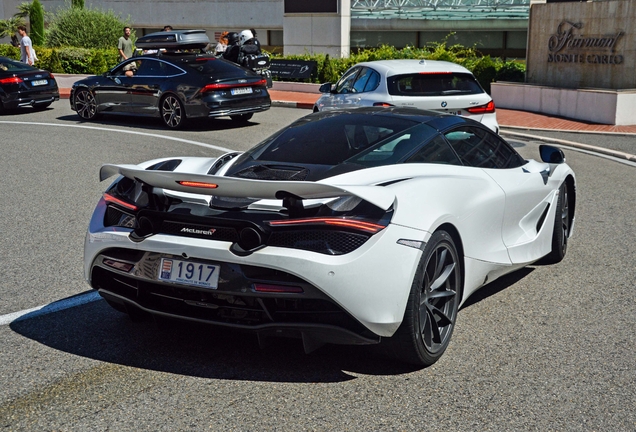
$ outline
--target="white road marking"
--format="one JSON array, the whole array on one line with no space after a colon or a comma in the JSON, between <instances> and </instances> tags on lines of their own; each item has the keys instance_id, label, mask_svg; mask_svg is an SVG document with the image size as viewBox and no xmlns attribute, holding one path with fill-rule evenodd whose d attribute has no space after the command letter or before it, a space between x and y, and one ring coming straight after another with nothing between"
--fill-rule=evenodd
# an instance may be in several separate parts
<instances>
[{"instance_id":1,"label":"white road marking","mask_svg":"<svg viewBox=\"0 0 636 432\"><path fill-rule=\"evenodd\" d=\"M90 292L33 308L0 316L0 326L10 324L15 321L22 319L29 319L70 308L98 300L101 298L96 291ZM39 122L28 122L0 121L0 124L17 124L22 125L26 124L35 125L78 128L112 132L133 134L170 140L203 147L225 152L231 152L235 150L200 142L151 133L140 132L136 131L106 128L93 126L60 124Z\"/></svg>"},{"instance_id":2,"label":"white road marking","mask_svg":"<svg viewBox=\"0 0 636 432\"><path fill-rule=\"evenodd\" d=\"M97 291L91 291L86 293L71 297L33 308L0 316L0 326L10 324L15 321L34 318L85 304L101 299Z\"/></svg>"},{"instance_id":3,"label":"white road marking","mask_svg":"<svg viewBox=\"0 0 636 432\"><path fill-rule=\"evenodd\" d=\"M103 131L122 133L132 134L171 140L199 146L225 152L231 152L235 150L200 142L162 135L158 134L118 129L113 129L101 127L82 125L60 124L53 123L35 122L0 121L0 124L15 124L22 125L26 124L33 125L49 126L64 127L88 129Z\"/></svg>"}]
</instances>

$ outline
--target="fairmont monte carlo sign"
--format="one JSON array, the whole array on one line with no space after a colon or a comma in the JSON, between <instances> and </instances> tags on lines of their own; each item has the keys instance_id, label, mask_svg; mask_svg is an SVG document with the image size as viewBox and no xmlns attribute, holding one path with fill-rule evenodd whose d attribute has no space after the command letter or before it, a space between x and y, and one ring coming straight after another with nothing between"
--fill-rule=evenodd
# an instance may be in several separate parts
<instances>
[{"instance_id":1,"label":"fairmont monte carlo sign","mask_svg":"<svg viewBox=\"0 0 636 432\"><path fill-rule=\"evenodd\" d=\"M616 65L624 63L624 56L616 52L616 45L624 34L621 30L609 35L585 35L579 32L584 26L581 22L574 23L569 21L562 21L558 26L555 34L551 35L548 42L549 53L547 58L548 63L587 63L589 64Z\"/></svg>"}]
</instances>

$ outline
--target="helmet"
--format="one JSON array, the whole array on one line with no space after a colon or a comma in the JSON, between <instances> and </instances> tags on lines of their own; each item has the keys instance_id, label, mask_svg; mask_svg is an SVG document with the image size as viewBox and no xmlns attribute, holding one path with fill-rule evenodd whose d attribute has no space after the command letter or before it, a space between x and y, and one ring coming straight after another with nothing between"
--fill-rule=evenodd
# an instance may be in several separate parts
<instances>
[{"instance_id":1,"label":"helmet","mask_svg":"<svg viewBox=\"0 0 636 432\"><path fill-rule=\"evenodd\" d=\"M228 39L228 45L233 45L239 42L239 37L238 33L234 32L230 32L227 37Z\"/></svg>"},{"instance_id":2,"label":"helmet","mask_svg":"<svg viewBox=\"0 0 636 432\"><path fill-rule=\"evenodd\" d=\"M247 41L253 38L254 37L251 31L249 30L243 30L239 35L239 41L240 45L242 45Z\"/></svg>"}]
</instances>

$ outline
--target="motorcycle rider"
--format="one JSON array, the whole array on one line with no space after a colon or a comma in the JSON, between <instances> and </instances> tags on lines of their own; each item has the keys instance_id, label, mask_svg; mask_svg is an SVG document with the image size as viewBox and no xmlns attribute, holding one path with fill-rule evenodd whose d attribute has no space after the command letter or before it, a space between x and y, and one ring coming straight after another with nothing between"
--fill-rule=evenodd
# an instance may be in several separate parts
<instances>
[{"instance_id":1,"label":"motorcycle rider","mask_svg":"<svg viewBox=\"0 0 636 432\"><path fill-rule=\"evenodd\" d=\"M244 66L248 66L244 62L245 58L250 55L257 55L261 54L260 43L254 36L251 30L244 30L239 33L239 40L240 50L237 63L238 63Z\"/></svg>"},{"instance_id":2,"label":"motorcycle rider","mask_svg":"<svg viewBox=\"0 0 636 432\"><path fill-rule=\"evenodd\" d=\"M235 32L230 32L227 36L228 42L226 50L223 52L222 57L226 59L235 63L239 62L240 47L239 40L239 34Z\"/></svg>"}]
</instances>

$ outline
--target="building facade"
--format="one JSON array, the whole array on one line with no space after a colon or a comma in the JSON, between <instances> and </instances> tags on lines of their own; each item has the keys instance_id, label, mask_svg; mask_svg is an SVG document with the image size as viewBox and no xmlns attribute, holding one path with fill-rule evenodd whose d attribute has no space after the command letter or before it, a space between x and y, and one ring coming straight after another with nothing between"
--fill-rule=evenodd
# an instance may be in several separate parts
<instances>
[{"instance_id":1,"label":"building facade","mask_svg":"<svg viewBox=\"0 0 636 432\"><path fill-rule=\"evenodd\" d=\"M215 39L222 31L240 31L246 28L256 29L259 40L268 50L288 54L324 52L334 56L347 56L353 50L386 44L398 47L413 46L422 47L428 43L446 40L450 44L474 46L484 54L506 57L525 58L530 3L546 1L524 0L85 0L85 6L113 11L124 19L129 19L138 36L159 30L168 23L176 29L201 28L206 30L211 39ZM9 18L17 12L17 7L25 0L0 0L0 19ZM68 6L68 0L40 0L47 12L54 12L59 8Z\"/></svg>"}]
</instances>

